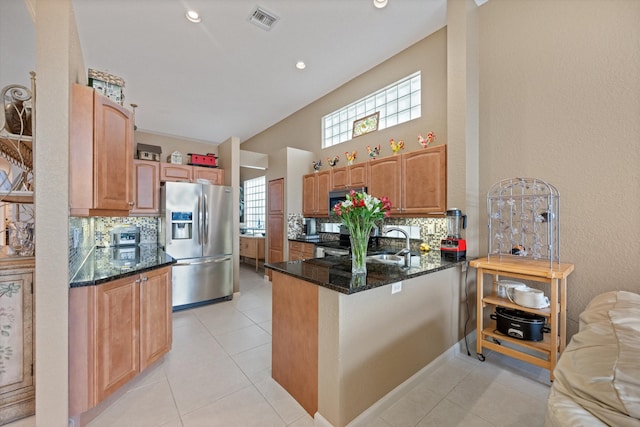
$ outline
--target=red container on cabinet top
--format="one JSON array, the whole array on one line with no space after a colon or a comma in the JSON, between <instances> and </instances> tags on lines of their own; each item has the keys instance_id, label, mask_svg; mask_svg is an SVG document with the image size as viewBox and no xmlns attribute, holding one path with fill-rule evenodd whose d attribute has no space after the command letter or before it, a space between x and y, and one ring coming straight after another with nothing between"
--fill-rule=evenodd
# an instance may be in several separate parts
<instances>
[{"instance_id":1,"label":"red container on cabinet top","mask_svg":"<svg viewBox=\"0 0 640 427\"><path fill-rule=\"evenodd\" d=\"M212 153L208 153L205 155L189 153L188 154L190 157L190 162L187 164L192 165L210 167L217 168L217 157Z\"/></svg>"}]
</instances>

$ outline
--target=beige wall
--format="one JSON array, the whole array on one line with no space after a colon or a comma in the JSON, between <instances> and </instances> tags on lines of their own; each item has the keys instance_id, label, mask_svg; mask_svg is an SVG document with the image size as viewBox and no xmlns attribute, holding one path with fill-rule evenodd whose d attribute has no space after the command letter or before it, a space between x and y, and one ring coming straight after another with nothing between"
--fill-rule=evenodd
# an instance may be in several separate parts
<instances>
[{"instance_id":1,"label":"beige wall","mask_svg":"<svg viewBox=\"0 0 640 427\"><path fill-rule=\"evenodd\" d=\"M140 143L160 146L162 150L161 159L162 162L167 162L167 158L173 151L177 150L182 154L183 164L187 164L189 161L188 153L203 154L212 153L218 155L218 146L184 138L161 135L138 130L135 133L135 144ZM225 168L224 163L228 163L229 159L225 159L220 156L218 163L221 168ZM133 149L137 152L136 145Z\"/></svg>"},{"instance_id":2,"label":"beige wall","mask_svg":"<svg viewBox=\"0 0 640 427\"><path fill-rule=\"evenodd\" d=\"M366 146L382 145L382 155L391 155L389 144L390 137L396 140L405 139L405 151L413 151L422 148L417 141L417 134L433 131L436 135L436 144L447 143L446 107L446 31L443 29L413 45L397 55L349 82L285 119L272 127L242 143L241 149L271 154L286 146L298 148L313 152L324 164L323 169L328 168L326 157L340 156L339 166L346 166L345 151L358 151L358 162L366 161L367 156ZM418 70L422 70L422 115L420 119L359 137L353 140L328 149L321 149L321 117L404 77ZM312 171L311 162L307 171Z\"/></svg>"},{"instance_id":3,"label":"beige wall","mask_svg":"<svg viewBox=\"0 0 640 427\"><path fill-rule=\"evenodd\" d=\"M344 426L389 392L415 374L461 339L460 324L457 314L461 308L459 288L462 275L459 268L451 268L402 282L402 291L391 295L391 284L356 294L347 295L319 287L318 413L335 427ZM366 421L360 425L370 425Z\"/></svg>"},{"instance_id":4,"label":"beige wall","mask_svg":"<svg viewBox=\"0 0 640 427\"><path fill-rule=\"evenodd\" d=\"M640 284L640 215L640 77L640 2L633 0L576 0L532 1L491 0L479 8L480 20L480 195L484 198L490 186L500 179L518 176L540 178L556 186L560 193L561 260L576 264L575 272L568 278L568 329L571 334L577 330L578 316L590 299L601 292L620 289L639 292ZM480 209L480 224L486 224L486 209ZM480 228L483 245L487 243L486 226Z\"/></svg>"}]
</instances>

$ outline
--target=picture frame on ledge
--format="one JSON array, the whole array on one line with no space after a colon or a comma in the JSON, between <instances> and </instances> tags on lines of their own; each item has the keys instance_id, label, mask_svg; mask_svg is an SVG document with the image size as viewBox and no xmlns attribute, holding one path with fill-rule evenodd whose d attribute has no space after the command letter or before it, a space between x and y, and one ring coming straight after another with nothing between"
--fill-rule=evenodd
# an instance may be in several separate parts
<instances>
[{"instance_id":1,"label":"picture frame on ledge","mask_svg":"<svg viewBox=\"0 0 640 427\"><path fill-rule=\"evenodd\" d=\"M353 121L353 129L352 138L353 138L378 130L379 112L377 112Z\"/></svg>"},{"instance_id":2,"label":"picture frame on ledge","mask_svg":"<svg viewBox=\"0 0 640 427\"><path fill-rule=\"evenodd\" d=\"M124 105L124 95L123 90L125 83L123 79L117 76L109 74L105 72L99 71L89 68L88 71L88 86L92 87L99 92L106 96L113 101L121 105Z\"/></svg>"}]
</instances>

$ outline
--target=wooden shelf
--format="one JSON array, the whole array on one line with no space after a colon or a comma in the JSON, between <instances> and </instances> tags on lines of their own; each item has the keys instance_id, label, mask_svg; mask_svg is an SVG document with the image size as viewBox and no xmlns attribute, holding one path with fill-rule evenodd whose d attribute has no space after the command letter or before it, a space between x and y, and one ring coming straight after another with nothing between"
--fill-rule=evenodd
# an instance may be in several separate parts
<instances>
[{"instance_id":1,"label":"wooden shelf","mask_svg":"<svg viewBox=\"0 0 640 427\"><path fill-rule=\"evenodd\" d=\"M566 313L567 277L574 269L574 265L554 263L551 267L548 262L523 259L508 259L498 260L485 258L470 261L469 265L477 270L476 290L477 308L476 318L477 328L476 352L480 360L484 360L483 347L549 370L551 380L553 380L553 371L560 355L564 350L566 343ZM499 306L545 317L550 329L549 333L544 333L541 341L521 340L498 332L495 320L484 325L483 311L488 307ZM506 298L496 296L496 282L501 277L515 278L543 283L547 285L550 304L549 308L537 309L517 305ZM484 290L484 274L493 276L492 292L486 296ZM531 350L539 354L530 354ZM510 346L502 345L503 341Z\"/></svg>"},{"instance_id":2,"label":"wooden shelf","mask_svg":"<svg viewBox=\"0 0 640 427\"><path fill-rule=\"evenodd\" d=\"M496 296L497 295L492 295L483 297L483 306L487 306L488 304L500 306L507 308L519 310L545 317L550 317L551 313L551 308L549 307L541 309L536 309L524 307L520 305L511 302L509 299Z\"/></svg>"},{"instance_id":3,"label":"wooden shelf","mask_svg":"<svg viewBox=\"0 0 640 427\"><path fill-rule=\"evenodd\" d=\"M0 202L5 203L31 204L32 204L34 199L33 196L33 191L12 191L8 192L0 191Z\"/></svg>"}]
</instances>

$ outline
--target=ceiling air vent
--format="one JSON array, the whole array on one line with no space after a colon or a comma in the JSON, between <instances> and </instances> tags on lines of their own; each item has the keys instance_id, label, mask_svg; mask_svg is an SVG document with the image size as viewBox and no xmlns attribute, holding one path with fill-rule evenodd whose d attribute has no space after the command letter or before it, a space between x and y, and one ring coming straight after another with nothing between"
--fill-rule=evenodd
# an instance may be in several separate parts
<instances>
[{"instance_id":1,"label":"ceiling air vent","mask_svg":"<svg viewBox=\"0 0 640 427\"><path fill-rule=\"evenodd\" d=\"M269 31L278 20L279 18L275 15L267 11L259 6L258 5L252 12L249 17L249 22L250 22L264 30Z\"/></svg>"}]
</instances>

